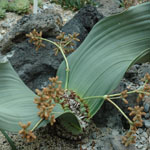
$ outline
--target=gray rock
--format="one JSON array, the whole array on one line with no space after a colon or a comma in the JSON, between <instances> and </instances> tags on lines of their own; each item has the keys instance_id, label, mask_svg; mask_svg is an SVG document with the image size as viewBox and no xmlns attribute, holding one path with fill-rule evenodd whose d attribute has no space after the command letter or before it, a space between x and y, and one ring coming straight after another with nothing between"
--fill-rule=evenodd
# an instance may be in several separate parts
<instances>
[{"instance_id":1,"label":"gray rock","mask_svg":"<svg viewBox=\"0 0 150 150\"><path fill-rule=\"evenodd\" d=\"M66 34L75 32L77 33L80 33L79 37L80 41L83 41L92 28L99 20L103 18L103 15L99 13L98 12L96 8L91 6L87 6L79 10L79 12L67 23L65 25L62 29L62 31L68 33ZM79 44L77 41L75 47L79 46Z\"/></svg>"},{"instance_id":2,"label":"gray rock","mask_svg":"<svg viewBox=\"0 0 150 150\"><path fill-rule=\"evenodd\" d=\"M11 24L8 22L4 22L0 25L4 28L10 28Z\"/></svg>"},{"instance_id":3,"label":"gray rock","mask_svg":"<svg viewBox=\"0 0 150 150\"><path fill-rule=\"evenodd\" d=\"M62 20L60 15L58 14L50 14L43 13L39 14L35 14L27 15L23 16L11 30L11 31L6 34L3 39L1 43L0 44L0 50L3 54L9 51L14 44L21 42L26 38L26 34L30 32L34 29L38 30L36 31L41 31L42 29L43 35L43 36L47 37L56 36L60 31L60 24L62 24Z\"/></svg>"},{"instance_id":4,"label":"gray rock","mask_svg":"<svg viewBox=\"0 0 150 150\"><path fill-rule=\"evenodd\" d=\"M147 114L149 112L150 106L148 103L145 103L144 106L144 110Z\"/></svg>"},{"instance_id":5,"label":"gray rock","mask_svg":"<svg viewBox=\"0 0 150 150\"><path fill-rule=\"evenodd\" d=\"M143 63L138 70L138 74L140 78L143 78L146 73L149 73L150 75L150 63Z\"/></svg>"},{"instance_id":6,"label":"gray rock","mask_svg":"<svg viewBox=\"0 0 150 150\"><path fill-rule=\"evenodd\" d=\"M133 65L125 74L125 78L126 78L130 81L134 81L136 78L138 73L137 70L137 65Z\"/></svg>"},{"instance_id":7,"label":"gray rock","mask_svg":"<svg viewBox=\"0 0 150 150\"><path fill-rule=\"evenodd\" d=\"M112 150L126 150L126 147L122 144L121 143L121 137L119 137L119 134L118 136L111 138L110 141L112 148ZM134 145L130 145L129 147L128 145L128 150L137 150L135 146ZM107 150L107 149L106 148L106 150Z\"/></svg>"}]
</instances>

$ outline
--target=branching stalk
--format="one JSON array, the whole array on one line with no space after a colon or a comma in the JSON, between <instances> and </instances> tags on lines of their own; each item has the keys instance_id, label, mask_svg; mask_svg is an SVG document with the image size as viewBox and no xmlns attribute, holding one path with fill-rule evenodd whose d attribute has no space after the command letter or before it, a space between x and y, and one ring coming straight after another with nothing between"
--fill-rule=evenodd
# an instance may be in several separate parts
<instances>
[{"instance_id":1,"label":"branching stalk","mask_svg":"<svg viewBox=\"0 0 150 150\"><path fill-rule=\"evenodd\" d=\"M121 93L116 93L118 94L113 94L109 95L110 99L112 97L116 97L121 96ZM138 93L138 90L135 90L127 92L127 94L128 94Z\"/></svg>"},{"instance_id":2,"label":"branching stalk","mask_svg":"<svg viewBox=\"0 0 150 150\"><path fill-rule=\"evenodd\" d=\"M58 48L59 48L60 51L63 56L64 59L66 64L66 75L65 88L66 90L68 88L69 74L69 70L70 72L68 61L61 46L60 47L57 43L50 40L44 38L38 37L40 39L48 42L53 44L54 45Z\"/></svg>"}]
</instances>

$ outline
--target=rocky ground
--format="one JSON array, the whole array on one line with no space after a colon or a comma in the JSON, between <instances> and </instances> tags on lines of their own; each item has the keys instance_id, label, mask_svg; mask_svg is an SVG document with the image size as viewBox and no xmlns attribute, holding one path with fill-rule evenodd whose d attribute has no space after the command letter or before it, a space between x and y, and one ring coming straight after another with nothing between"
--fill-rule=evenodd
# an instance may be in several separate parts
<instances>
[{"instance_id":1,"label":"rocky ground","mask_svg":"<svg viewBox=\"0 0 150 150\"><path fill-rule=\"evenodd\" d=\"M106 102L101 109L96 115L93 119L89 129L89 134L84 138L80 141L73 141L59 137L56 133L56 129L51 127L48 125L47 127L38 129L35 134L39 137L32 143L27 143L21 139L20 135L15 135L8 133L15 143L19 150L79 150L120 150L150 150L150 100L147 96L143 102L145 114L147 115L143 118L144 122L144 126L141 128L139 128L136 134L137 138L137 143L127 148L124 147L121 143L121 137L125 132L128 127L127 123L125 122L123 118L114 107ZM53 76L56 72L58 66L62 60L60 55L57 60L53 58L53 51L48 56L53 59L49 63L45 56L45 62L43 63L40 61L35 64L31 65L35 58L34 52L30 51L31 60L27 59L29 56L20 58L21 54L24 54L24 49L33 49L33 47L28 44L26 40L21 39L22 41L18 44L17 39L14 44L11 40L16 38L15 31L19 31L20 36L29 24L24 24L24 28L22 27L23 30L18 30L21 26L21 21L14 29L14 24L23 16L19 16L13 13L7 13L6 19L0 21L0 49L2 44L3 43L11 43L12 45L11 49L14 50L19 49L20 51L16 51L14 55L11 55L10 61L20 76L28 86L32 89L38 88L47 84L44 79L50 77L44 74L40 74L34 81L35 75L45 71L47 65L51 66L50 72L54 72L50 75ZM79 14L64 10L59 6L55 4L51 4L47 1L44 2L43 7L39 9L39 13L44 12L42 11L53 13L58 17L62 18L61 30L67 32L73 32L69 30L71 29L80 33L81 33L80 37L81 43L87 35L89 31L86 30L85 25L82 21L81 17L85 18L84 14L87 10L88 14L91 10L95 13L88 26L88 29L91 29L94 24L104 16L101 15L108 16L123 11L123 8L120 8L118 4L113 0L96 0L101 4L97 7L98 13L92 8L84 10ZM150 73L150 66L149 62L144 64L137 64L132 67L125 75L124 79L120 83L119 87L113 92L119 92L127 88L132 89L138 88L142 83L141 79L147 71ZM0 134L0 150L10 150L10 146L2 134ZM60 26L55 23L55 27L56 28L52 29L53 33L52 35L46 35L51 37L53 34L57 34ZM6 40L3 42L5 37L7 37L6 35L10 30L12 34L9 34L10 40ZM135 97L138 95L133 95L128 98L130 102L137 98ZM121 102L117 103L125 110L128 106L123 106ZM79 23L80 25L81 29L75 28ZM49 30L48 26L45 30L45 34ZM35 74L30 73L34 68ZM72 23L76 22L77 24L73 27ZM43 54L39 52L39 56L43 57ZM40 70L36 69L39 65ZM57 15L59 12L61 16ZM71 19L75 16L75 17L72 21ZM18 64L17 61L22 62ZM53 65L50 64L54 61ZM26 46L23 50L23 48L26 44ZM31 17L33 20L36 19ZM25 63L30 61L30 63ZM87 16L88 20L90 20ZM47 56L46 50L45 51Z\"/></svg>"}]
</instances>

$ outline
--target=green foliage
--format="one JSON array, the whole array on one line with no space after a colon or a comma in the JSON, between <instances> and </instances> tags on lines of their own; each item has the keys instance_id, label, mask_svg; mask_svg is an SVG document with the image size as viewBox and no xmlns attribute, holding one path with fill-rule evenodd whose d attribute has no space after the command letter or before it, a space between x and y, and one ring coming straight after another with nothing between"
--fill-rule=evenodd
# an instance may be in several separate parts
<instances>
[{"instance_id":1,"label":"green foliage","mask_svg":"<svg viewBox=\"0 0 150 150\"><path fill-rule=\"evenodd\" d=\"M20 129L18 122L22 122L25 123L29 121L32 121L32 123L30 127L30 129L34 127L36 123L40 120L40 117L38 116L37 115L38 110L33 102L34 98L38 96L35 94L27 87L25 85L20 79L14 70L11 66L9 62L4 62L6 63L0 63L0 97L1 95L0 102L0 128L11 132L18 132ZM54 113L56 118L62 114L64 112L62 108L59 104L57 104L54 109L53 112ZM44 124L42 125L49 123L46 121L42 123ZM56 115L55 113L56 111Z\"/></svg>"},{"instance_id":2,"label":"green foliage","mask_svg":"<svg viewBox=\"0 0 150 150\"><path fill-rule=\"evenodd\" d=\"M96 5L97 4L93 1L95 0L52 0L52 2L60 5L65 9L69 9L75 11L80 9L86 5L88 4L92 5Z\"/></svg>"},{"instance_id":3,"label":"green foliage","mask_svg":"<svg viewBox=\"0 0 150 150\"><path fill-rule=\"evenodd\" d=\"M129 67L143 56L150 52L150 44L149 46L150 39L149 35L150 35L149 19L150 15L150 3L146 3L144 4L135 6L124 12L117 15L114 15L104 19L95 25L90 33L79 48L67 58L69 63L70 71L69 76L68 89L74 91L82 98L92 96L102 95L100 96L106 95L112 91L118 85L124 74ZM98 99L87 99L86 101L90 107L90 111L91 117L98 111L104 102L104 98ZM62 82L64 88L65 86L66 75L65 68L65 63L63 62L59 68L57 75Z\"/></svg>"},{"instance_id":4,"label":"green foliage","mask_svg":"<svg viewBox=\"0 0 150 150\"><path fill-rule=\"evenodd\" d=\"M5 9L9 8L8 7L8 0L0 0L0 8Z\"/></svg>"},{"instance_id":5,"label":"green foliage","mask_svg":"<svg viewBox=\"0 0 150 150\"><path fill-rule=\"evenodd\" d=\"M6 14L4 13L6 12L5 9L0 8L0 19L1 19L5 18Z\"/></svg>"},{"instance_id":6,"label":"green foliage","mask_svg":"<svg viewBox=\"0 0 150 150\"><path fill-rule=\"evenodd\" d=\"M30 5L33 5L33 0L15 0L11 1L5 0L0 0L0 19L3 18L1 19L5 18L5 14L6 10L8 12L14 12L18 14L21 14L28 13L30 8ZM41 6L42 6L42 0L38 0L38 5Z\"/></svg>"},{"instance_id":7,"label":"green foliage","mask_svg":"<svg viewBox=\"0 0 150 150\"><path fill-rule=\"evenodd\" d=\"M30 3L29 0L15 0L11 2L9 2L8 10L7 8L8 11L16 12L17 14L21 14L29 12Z\"/></svg>"}]
</instances>

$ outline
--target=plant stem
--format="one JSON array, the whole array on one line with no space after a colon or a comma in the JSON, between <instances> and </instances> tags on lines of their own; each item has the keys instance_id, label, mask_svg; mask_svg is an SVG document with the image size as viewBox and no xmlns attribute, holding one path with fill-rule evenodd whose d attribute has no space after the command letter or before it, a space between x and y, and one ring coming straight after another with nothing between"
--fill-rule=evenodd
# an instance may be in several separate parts
<instances>
[{"instance_id":1,"label":"plant stem","mask_svg":"<svg viewBox=\"0 0 150 150\"><path fill-rule=\"evenodd\" d=\"M33 132L41 123L44 119L40 119L36 124L31 130Z\"/></svg>"},{"instance_id":2,"label":"plant stem","mask_svg":"<svg viewBox=\"0 0 150 150\"><path fill-rule=\"evenodd\" d=\"M127 94L140 93L141 93L145 94L150 95L150 93L148 92L147 92L140 90L133 90L135 91L131 91L127 92ZM116 96L121 96L121 93L116 94L108 95L111 99L113 97L116 98L114 97L119 98Z\"/></svg>"},{"instance_id":3,"label":"plant stem","mask_svg":"<svg viewBox=\"0 0 150 150\"><path fill-rule=\"evenodd\" d=\"M137 90L137 93L141 93L145 94L150 95L150 93L148 92L142 91L138 90L140 91Z\"/></svg>"},{"instance_id":4,"label":"plant stem","mask_svg":"<svg viewBox=\"0 0 150 150\"><path fill-rule=\"evenodd\" d=\"M120 99L121 97L120 98L121 94L122 93L119 93L115 94L108 95L100 96L94 96L86 97L82 98L85 100L90 99L102 98L103 99L109 98L108 97L112 99ZM139 90L133 90L135 91L131 91L127 92L127 94L140 93L141 93L145 94L150 95L150 93L148 92L143 91Z\"/></svg>"},{"instance_id":5,"label":"plant stem","mask_svg":"<svg viewBox=\"0 0 150 150\"><path fill-rule=\"evenodd\" d=\"M53 44L54 45L58 48L59 48L60 51L63 56L64 59L66 64L66 75L65 88L66 90L68 87L69 73L70 70L69 67L68 61L61 46L60 47L57 43L50 40L48 40L44 38L38 37L40 39L48 42Z\"/></svg>"},{"instance_id":6,"label":"plant stem","mask_svg":"<svg viewBox=\"0 0 150 150\"><path fill-rule=\"evenodd\" d=\"M133 123L128 117L121 109L118 105L113 102L110 98L105 99L108 101L116 107L127 120L128 120L129 124L133 124Z\"/></svg>"},{"instance_id":7,"label":"plant stem","mask_svg":"<svg viewBox=\"0 0 150 150\"><path fill-rule=\"evenodd\" d=\"M89 99L93 99L100 98L105 99L105 96L91 96L90 97L86 97L82 98L85 100Z\"/></svg>"},{"instance_id":8,"label":"plant stem","mask_svg":"<svg viewBox=\"0 0 150 150\"><path fill-rule=\"evenodd\" d=\"M108 95L110 98L113 97L121 96L121 93L116 93L118 94L114 94ZM135 90L127 92L127 94L131 94L139 92L137 91L139 90Z\"/></svg>"}]
</instances>

